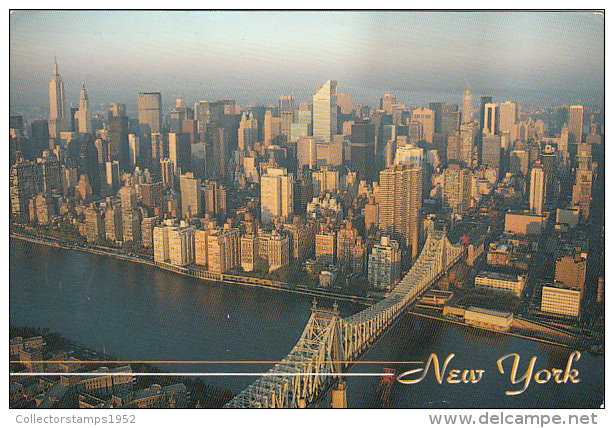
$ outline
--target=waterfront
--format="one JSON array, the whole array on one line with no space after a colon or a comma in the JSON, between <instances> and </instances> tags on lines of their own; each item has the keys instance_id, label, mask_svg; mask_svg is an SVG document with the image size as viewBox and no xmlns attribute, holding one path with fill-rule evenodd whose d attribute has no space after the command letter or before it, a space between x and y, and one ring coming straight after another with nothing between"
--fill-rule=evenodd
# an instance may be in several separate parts
<instances>
[{"instance_id":1,"label":"waterfront","mask_svg":"<svg viewBox=\"0 0 614 428\"><path fill-rule=\"evenodd\" d=\"M126 360L173 361L272 361L282 359L297 341L310 315L311 297L252 287L208 282L181 276L152 267L97 255L42 246L10 239L10 324L47 327L70 339ZM407 315L401 318L389 333L383 337L363 359L374 361L426 361L431 353L436 353L442 361L451 353L457 354L450 366L487 370L483 380L473 385L437 385L432 370L424 381L416 385L394 384L388 405L398 407L598 407L603 400L603 379L604 357L583 353L578 365L581 383L530 385L525 393L507 398L504 393L510 386L509 377L497 373L496 360L507 353L520 353L522 373L532 355L537 357L536 370L564 366L571 349L521 339ZM350 407L377 407L378 377L348 377L348 403ZM198 372L252 372L268 370L273 364L264 362L259 364L160 364L164 369ZM253 381L255 377L208 377L207 382L237 392ZM401 372L417 367L404 364L356 364L351 373L380 371L385 367L395 367ZM361 310L362 305L338 302L342 317ZM333 301L320 299L319 304L330 306Z\"/></svg>"}]
</instances>

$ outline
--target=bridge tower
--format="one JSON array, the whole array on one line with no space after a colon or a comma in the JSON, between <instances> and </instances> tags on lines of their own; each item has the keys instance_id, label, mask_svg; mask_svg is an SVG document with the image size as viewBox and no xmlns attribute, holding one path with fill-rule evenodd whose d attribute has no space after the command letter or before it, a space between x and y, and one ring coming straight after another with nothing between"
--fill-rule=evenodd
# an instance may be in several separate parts
<instances>
[{"instance_id":1,"label":"bridge tower","mask_svg":"<svg viewBox=\"0 0 614 428\"><path fill-rule=\"evenodd\" d=\"M338 383L335 386L332 391L332 408L347 408L347 385L344 380L340 379Z\"/></svg>"}]
</instances>

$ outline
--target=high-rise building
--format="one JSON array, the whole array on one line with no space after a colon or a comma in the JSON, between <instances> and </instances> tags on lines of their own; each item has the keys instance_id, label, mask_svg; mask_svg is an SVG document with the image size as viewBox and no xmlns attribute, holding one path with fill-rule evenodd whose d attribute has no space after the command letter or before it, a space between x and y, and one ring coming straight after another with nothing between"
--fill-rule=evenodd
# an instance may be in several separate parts
<instances>
[{"instance_id":1,"label":"high-rise building","mask_svg":"<svg viewBox=\"0 0 614 428\"><path fill-rule=\"evenodd\" d=\"M491 135L496 135L499 129L498 126L498 104L494 103L486 103L484 107L484 123L482 131L482 134Z\"/></svg>"},{"instance_id":2,"label":"high-rise building","mask_svg":"<svg viewBox=\"0 0 614 428\"><path fill-rule=\"evenodd\" d=\"M391 114L393 109L393 105L397 105L397 101L395 96L391 94L385 94L383 98L380 99L380 109L385 111L386 113Z\"/></svg>"},{"instance_id":3,"label":"high-rise building","mask_svg":"<svg viewBox=\"0 0 614 428\"><path fill-rule=\"evenodd\" d=\"M133 242L137 244L141 242L141 212L136 208L127 209L122 207L121 213L122 229L123 242Z\"/></svg>"},{"instance_id":4,"label":"high-rise building","mask_svg":"<svg viewBox=\"0 0 614 428\"><path fill-rule=\"evenodd\" d=\"M217 181L208 179L204 185L204 196L203 200L204 208L204 212L214 216L216 215L225 216L227 209L227 193L226 188Z\"/></svg>"},{"instance_id":5,"label":"high-rise building","mask_svg":"<svg viewBox=\"0 0 614 428\"><path fill-rule=\"evenodd\" d=\"M453 214L461 214L466 212L469 210L471 201L471 186L472 180L470 171L455 164L450 164L447 169L444 170L444 176L443 199L445 204L452 209Z\"/></svg>"},{"instance_id":6,"label":"high-rise building","mask_svg":"<svg viewBox=\"0 0 614 428\"><path fill-rule=\"evenodd\" d=\"M531 212L538 215L542 215L543 206L546 193L546 179L543 168L540 162L538 160L531 171L530 188L529 203Z\"/></svg>"},{"instance_id":7,"label":"high-rise building","mask_svg":"<svg viewBox=\"0 0 614 428\"><path fill-rule=\"evenodd\" d=\"M162 115L162 97L160 92L144 92L138 94L138 119L142 134L146 136L152 133L161 133Z\"/></svg>"},{"instance_id":8,"label":"high-rise building","mask_svg":"<svg viewBox=\"0 0 614 428\"><path fill-rule=\"evenodd\" d=\"M60 193L62 189L61 174L61 165L58 159L48 150L43 150L42 157L37 159L37 164L39 184L39 190L44 193L50 195L53 193Z\"/></svg>"},{"instance_id":9,"label":"high-rise building","mask_svg":"<svg viewBox=\"0 0 614 428\"><path fill-rule=\"evenodd\" d=\"M336 248L336 234L334 230L324 230L319 233L315 235L315 257L318 262L324 265L328 265L333 264L335 260Z\"/></svg>"},{"instance_id":10,"label":"high-rise building","mask_svg":"<svg viewBox=\"0 0 614 428\"><path fill-rule=\"evenodd\" d=\"M129 164L129 149L128 145L129 139L129 124L128 117L124 116L113 116L109 118L109 128L107 133L107 137L109 157L111 161L119 161L123 168L126 169Z\"/></svg>"},{"instance_id":11,"label":"high-rise building","mask_svg":"<svg viewBox=\"0 0 614 428\"><path fill-rule=\"evenodd\" d=\"M256 264L258 259L258 239L256 235L252 234L246 234L241 237L240 243L241 241L241 265L242 269L246 272L250 272L254 270Z\"/></svg>"},{"instance_id":12,"label":"high-rise building","mask_svg":"<svg viewBox=\"0 0 614 428\"><path fill-rule=\"evenodd\" d=\"M202 205L202 198L201 183L199 179L194 178L193 173L189 172L180 176L180 186L182 207L181 207L183 216L190 218L197 217L202 217L203 212Z\"/></svg>"},{"instance_id":13,"label":"high-rise building","mask_svg":"<svg viewBox=\"0 0 614 428\"><path fill-rule=\"evenodd\" d=\"M146 217L142 219L141 224L141 238L143 246L147 248L153 248L154 244L154 229L159 223L160 219L157 215L153 217Z\"/></svg>"},{"instance_id":14,"label":"high-rise building","mask_svg":"<svg viewBox=\"0 0 614 428\"><path fill-rule=\"evenodd\" d=\"M411 122L416 122L421 124L422 132L422 138L428 143L433 143L433 135L435 131L435 115L432 109L421 107L412 111Z\"/></svg>"},{"instance_id":15,"label":"high-rise building","mask_svg":"<svg viewBox=\"0 0 614 428\"><path fill-rule=\"evenodd\" d=\"M499 129L501 133L507 132L512 133L515 125L518 118L518 108L517 103L508 101L500 104L499 107Z\"/></svg>"},{"instance_id":16,"label":"high-rise building","mask_svg":"<svg viewBox=\"0 0 614 428\"><path fill-rule=\"evenodd\" d=\"M374 245L369 256L368 269L368 280L371 285L376 288L389 290L393 288L400 278L400 272L401 252L398 243L386 236L382 236L380 243Z\"/></svg>"},{"instance_id":17,"label":"high-rise building","mask_svg":"<svg viewBox=\"0 0 614 428\"><path fill-rule=\"evenodd\" d=\"M501 137L493 134L482 134L482 165L487 165L498 170L500 166L501 156Z\"/></svg>"},{"instance_id":18,"label":"high-rise building","mask_svg":"<svg viewBox=\"0 0 614 428\"><path fill-rule=\"evenodd\" d=\"M184 173L191 170L191 153L190 136L186 133L169 133L168 135L169 157L175 167L175 169Z\"/></svg>"},{"instance_id":19,"label":"high-rise building","mask_svg":"<svg viewBox=\"0 0 614 428\"><path fill-rule=\"evenodd\" d=\"M107 185L111 186L112 191L115 192L118 190L120 182L120 176L119 161L114 161L112 162L106 162L105 166L106 168L106 181Z\"/></svg>"},{"instance_id":20,"label":"high-rise building","mask_svg":"<svg viewBox=\"0 0 614 428\"><path fill-rule=\"evenodd\" d=\"M266 172L261 178L261 219L263 223L269 223L272 217L278 217L283 220L293 214L293 183L294 181L293 174L287 172L287 168L268 168Z\"/></svg>"},{"instance_id":21,"label":"high-rise building","mask_svg":"<svg viewBox=\"0 0 614 428\"><path fill-rule=\"evenodd\" d=\"M420 234L420 214L422 206L422 168L415 168L409 165L398 165L392 168L380 172L380 193L379 216L379 226L383 233L391 235L397 235L403 238L406 246L412 246L412 258L417 257Z\"/></svg>"},{"instance_id":22,"label":"high-rise building","mask_svg":"<svg viewBox=\"0 0 614 428\"><path fill-rule=\"evenodd\" d=\"M195 229L192 227L172 227L168 229L168 253L170 263L177 266L186 266L195 262Z\"/></svg>"},{"instance_id":23,"label":"high-rise building","mask_svg":"<svg viewBox=\"0 0 614 428\"><path fill-rule=\"evenodd\" d=\"M326 142L330 142L335 134L337 134L337 82L328 80L323 86L321 86L313 97L313 134L314 138L322 140Z\"/></svg>"},{"instance_id":24,"label":"high-rise building","mask_svg":"<svg viewBox=\"0 0 614 428\"><path fill-rule=\"evenodd\" d=\"M123 230L121 212L121 206L118 204L113 204L108 200L107 207L105 214L105 236L107 240L115 242L121 242L123 239Z\"/></svg>"},{"instance_id":25,"label":"high-rise building","mask_svg":"<svg viewBox=\"0 0 614 428\"><path fill-rule=\"evenodd\" d=\"M162 182L156 182L154 183L145 183L141 184L141 196L143 205L150 208L161 207L163 203L163 190L164 186Z\"/></svg>"},{"instance_id":26,"label":"high-rise building","mask_svg":"<svg viewBox=\"0 0 614 428\"><path fill-rule=\"evenodd\" d=\"M84 210L85 222L85 235L88 242L95 242L99 240L105 238L105 225L104 218L101 211L92 203L89 207Z\"/></svg>"},{"instance_id":27,"label":"high-rise building","mask_svg":"<svg viewBox=\"0 0 614 428\"><path fill-rule=\"evenodd\" d=\"M140 141L139 137L134 134L128 134L128 165L132 168L136 167L138 163L140 156Z\"/></svg>"},{"instance_id":28,"label":"high-rise building","mask_svg":"<svg viewBox=\"0 0 614 428\"><path fill-rule=\"evenodd\" d=\"M470 89L466 89L463 94L462 115L462 123L469 123L473 120L472 113L472 95Z\"/></svg>"},{"instance_id":29,"label":"high-rise building","mask_svg":"<svg viewBox=\"0 0 614 428\"><path fill-rule=\"evenodd\" d=\"M574 184L572 192L572 202L580 207L582 217L586 219L590 213L593 177L594 172L590 164L582 163L576 170L575 184Z\"/></svg>"},{"instance_id":30,"label":"high-rise building","mask_svg":"<svg viewBox=\"0 0 614 428\"><path fill-rule=\"evenodd\" d=\"M173 188L175 185L175 167L174 163L171 159L165 158L160 161L161 175L161 180L165 188Z\"/></svg>"},{"instance_id":31,"label":"high-rise building","mask_svg":"<svg viewBox=\"0 0 614 428\"><path fill-rule=\"evenodd\" d=\"M137 195L134 187L130 186L124 186L119 190L119 194L121 203L121 207L123 210L136 208L137 202Z\"/></svg>"},{"instance_id":32,"label":"high-rise building","mask_svg":"<svg viewBox=\"0 0 614 428\"><path fill-rule=\"evenodd\" d=\"M578 144L582 143L583 129L583 105L575 105L569 107L569 118L568 125L570 141L573 144Z\"/></svg>"},{"instance_id":33,"label":"high-rise building","mask_svg":"<svg viewBox=\"0 0 614 428\"><path fill-rule=\"evenodd\" d=\"M240 236L238 231L232 229L226 228L224 229L215 229L211 230L207 238L208 246L207 262L209 272L218 273L224 273L240 264Z\"/></svg>"},{"instance_id":34,"label":"high-rise building","mask_svg":"<svg viewBox=\"0 0 614 428\"><path fill-rule=\"evenodd\" d=\"M238 147L241 151L251 149L253 149L254 145L258 140L258 121L254 117L252 112L246 113L244 112L242 116L241 120L239 124L238 139Z\"/></svg>"},{"instance_id":35,"label":"high-rise building","mask_svg":"<svg viewBox=\"0 0 614 428\"><path fill-rule=\"evenodd\" d=\"M50 114L49 121L49 134L51 138L58 139L60 136L60 132L67 130L66 124L67 120L66 112L64 86L62 79L58 72L57 59L55 62L54 74L51 79L49 86Z\"/></svg>"},{"instance_id":36,"label":"high-rise building","mask_svg":"<svg viewBox=\"0 0 614 428\"><path fill-rule=\"evenodd\" d=\"M89 102L87 94L85 88L84 83L81 90L80 97L79 109L77 115L78 128L78 132L83 134L87 133L92 134L92 124L91 111L89 107Z\"/></svg>"}]
</instances>

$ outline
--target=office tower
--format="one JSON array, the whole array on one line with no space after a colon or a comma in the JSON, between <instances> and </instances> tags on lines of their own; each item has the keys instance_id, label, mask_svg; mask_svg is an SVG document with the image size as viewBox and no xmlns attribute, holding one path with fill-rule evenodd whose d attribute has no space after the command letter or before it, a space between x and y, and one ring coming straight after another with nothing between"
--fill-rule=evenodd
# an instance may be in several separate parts
<instances>
[{"instance_id":1,"label":"office tower","mask_svg":"<svg viewBox=\"0 0 614 428\"><path fill-rule=\"evenodd\" d=\"M121 103L113 103L110 108L109 110L108 117L117 117L126 116L126 108L125 104Z\"/></svg>"},{"instance_id":2,"label":"office tower","mask_svg":"<svg viewBox=\"0 0 614 428\"><path fill-rule=\"evenodd\" d=\"M492 168L499 169L500 165L501 149L501 137L496 135L488 134L482 134L482 165L487 165Z\"/></svg>"},{"instance_id":3,"label":"office tower","mask_svg":"<svg viewBox=\"0 0 614 428\"><path fill-rule=\"evenodd\" d=\"M482 134L482 130L484 129L485 125L485 113L486 105L492 103L492 97L488 96L485 96L481 97L480 105L479 120L479 133Z\"/></svg>"},{"instance_id":4,"label":"office tower","mask_svg":"<svg viewBox=\"0 0 614 428\"><path fill-rule=\"evenodd\" d=\"M380 99L380 109L385 111L386 113L391 114L393 109L393 105L397 105L397 101L395 96L391 94L385 94L383 98Z\"/></svg>"},{"instance_id":5,"label":"office tower","mask_svg":"<svg viewBox=\"0 0 614 428\"><path fill-rule=\"evenodd\" d=\"M288 173L286 168L268 168L266 172L261 178L261 221L264 223L269 223L273 217L278 217L284 220L293 214L293 184L294 180L293 175Z\"/></svg>"},{"instance_id":6,"label":"office tower","mask_svg":"<svg viewBox=\"0 0 614 428\"><path fill-rule=\"evenodd\" d=\"M448 135L452 134L458 131L461 123L460 113L457 105L442 104L441 108L440 131L441 134Z\"/></svg>"},{"instance_id":7,"label":"office tower","mask_svg":"<svg viewBox=\"0 0 614 428\"><path fill-rule=\"evenodd\" d=\"M572 202L580 207L581 214L584 219L587 219L590 213L593 177L593 170L590 163L582 162L576 170L575 183L572 190Z\"/></svg>"},{"instance_id":8,"label":"office tower","mask_svg":"<svg viewBox=\"0 0 614 428\"><path fill-rule=\"evenodd\" d=\"M271 110L267 110L265 114L264 121L264 139L263 141L265 146L278 144L279 138L282 132L282 126L281 119L277 117L273 117Z\"/></svg>"},{"instance_id":9,"label":"office tower","mask_svg":"<svg viewBox=\"0 0 614 428\"><path fill-rule=\"evenodd\" d=\"M372 196L369 201L365 206L365 215L364 213L365 219L365 229L368 233L372 227L379 228L379 204L376 203L374 198Z\"/></svg>"},{"instance_id":10,"label":"office tower","mask_svg":"<svg viewBox=\"0 0 614 428\"><path fill-rule=\"evenodd\" d=\"M510 172L516 174L521 174L525 177L528 173L528 153L524 150L513 150L510 154Z\"/></svg>"},{"instance_id":11,"label":"office tower","mask_svg":"<svg viewBox=\"0 0 614 428\"><path fill-rule=\"evenodd\" d=\"M377 179L377 163L375 157L375 125L367 121L358 121L351 126L351 132L349 148L350 148L350 169L357 172L361 180L365 180L369 183Z\"/></svg>"},{"instance_id":12,"label":"office tower","mask_svg":"<svg viewBox=\"0 0 614 428\"><path fill-rule=\"evenodd\" d=\"M157 215L153 217L146 217L142 219L141 224L141 237L142 245L147 248L153 248L154 244L154 229L159 223L160 219Z\"/></svg>"},{"instance_id":13,"label":"office tower","mask_svg":"<svg viewBox=\"0 0 614 428\"><path fill-rule=\"evenodd\" d=\"M126 169L129 164L129 150L128 146L129 138L129 128L128 117L124 116L113 116L109 118L109 127L107 137L109 157L111 161L119 161L123 168Z\"/></svg>"},{"instance_id":14,"label":"office tower","mask_svg":"<svg viewBox=\"0 0 614 428\"><path fill-rule=\"evenodd\" d=\"M374 245L369 256L368 269L368 281L371 286L381 289L391 290L400 278L400 273L401 251L397 242L384 235L380 242Z\"/></svg>"},{"instance_id":15,"label":"office tower","mask_svg":"<svg viewBox=\"0 0 614 428\"><path fill-rule=\"evenodd\" d=\"M500 104L499 107L499 129L501 133L507 132L512 133L515 125L518 118L518 108L517 103L508 101Z\"/></svg>"},{"instance_id":16,"label":"office tower","mask_svg":"<svg viewBox=\"0 0 614 428\"><path fill-rule=\"evenodd\" d=\"M328 80L323 86L321 86L313 97L313 134L314 138L322 140L326 142L330 142L335 134L337 134L337 82Z\"/></svg>"},{"instance_id":17,"label":"office tower","mask_svg":"<svg viewBox=\"0 0 614 428\"><path fill-rule=\"evenodd\" d=\"M189 134L185 133L168 133L169 158L173 163L177 171L181 171L181 173L185 173L191 169L191 148Z\"/></svg>"},{"instance_id":18,"label":"office tower","mask_svg":"<svg viewBox=\"0 0 614 428\"><path fill-rule=\"evenodd\" d=\"M170 159L166 158L160 161L161 176L161 180L165 188L174 188L175 184L175 167L173 162Z\"/></svg>"},{"instance_id":19,"label":"office tower","mask_svg":"<svg viewBox=\"0 0 614 428\"><path fill-rule=\"evenodd\" d=\"M91 205L84 210L85 222L85 236L88 242L95 242L101 239L105 239L105 225L104 218L101 211L93 204L89 204Z\"/></svg>"},{"instance_id":20,"label":"office tower","mask_svg":"<svg viewBox=\"0 0 614 428\"><path fill-rule=\"evenodd\" d=\"M471 190L472 180L471 173L467 168L462 168L456 164L451 164L444 171L443 202L451 209L453 214L460 214L465 213L469 210L471 203Z\"/></svg>"},{"instance_id":21,"label":"office tower","mask_svg":"<svg viewBox=\"0 0 614 428\"><path fill-rule=\"evenodd\" d=\"M398 165L394 167L380 172L379 228L385 234L402 236L405 241L405 245L412 248L412 259L417 257L420 234L420 215L422 204L422 169L413 167L409 165Z\"/></svg>"},{"instance_id":22,"label":"office tower","mask_svg":"<svg viewBox=\"0 0 614 428\"><path fill-rule=\"evenodd\" d=\"M396 154L394 161L394 165L410 165L414 167L423 168L424 153L424 149L421 148L412 144L408 144L401 146L397 147Z\"/></svg>"},{"instance_id":23,"label":"office tower","mask_svg":"<svg viewBox=\"0 0 614 428\"><path fill-rule=\"evenodd\" d=\"M546 198L550 200L555 198L558 196L560 187L560 182L558 170L557 154L555 149L551 145L546 145L539 157L540 161L543 166L546 182Z\"/></svg>"},{"instance_id":24,"label":"office tower","mask_svg":"<svg viewBox=\"0 0 614 428\"><path fill-rule=\"evenodd\" d=\"M153 133L150 135L151 145L151 152L152 160L154 165L159 163L163 159L169 157L169 149L168 134Z\"/></svg>"},{"instance_id":25,"label":"office tower","mask_svg":"<svg viewBox=\"0 0 614 428\"><path fill-rule=\"evenodd\" d=\"M421 139L423 139L428 143L432 144L435 124L435 116L433 110L421 107L412 111L411 122L416 122L420 124L422 130L421 134Z\"/></svg>"},{"instance_id":26,"label":"office tower","mask_svg":"<svg viewBox=\"0 0 614 428\"><path fill-rule=\"evenodd\" d=\"M86 175L89 179L93 194L98 195L100 191L101 184L100 171L98 164L98 152L93 143L93 139L91 134L85 134L80 148L78 157L79 175Z\"/></svg>"},{"instance_id":27,"label":"office tower","mask_svg":"<svg viewBox=\"0 0 614 428\"><path fill-rule=\"evenodd\" d=\"M460 126L459 160L459 161L464 163L465 166L469 168L474 166L477 160L474 160L474 149L479 132L476 125L473 121L472 123L467 123Z\"/></svg>"},{"instance_id":28,"label":"office tower","mask_svg":"<svg viewBox=\"0 0 614 428\"><path fill-rule=\"evenodd\" d=\"M180 176L181 206L183 216L187 217L187 218L202 217L203 213L202 206L202 202L201 181L193 177L193 173L189 172Z\"/></svg>"},{"instance_id":29,"label":"office tower","mask_svg":"<svg viewBox=\"0 0 614 428\"><path fill-rule=\"evenodd\" d=\"M80 97L79 109L77 115L77 124L78 132L82 134L87 133L92 134L92 124L91 111L89 107L89 102L87 94L85 88L84 83L81 90Z\"/></svg>"},{"instance_id":30,"label":"office tower","mask_svg":"<svg viewBox=\"0 0 614 428\"><path fill-rule=\"evenodd\" d=\"M351 115L353 112L353 94L337 93L337 104L339 108L339 112L342 115Z\"/></svg>"},{"instance_id":31,"label":"office tower","mask_svg":"<svg viewBox=\"0 0 614 428\"><path fill-rule=\"evenodd\" d=\"M487 103L484 107L484 123L482 133L488 135L496 135L498 132L498 104L494 103Z\"/></svg>"},{"instance_id":32,"label":"office tower","mask_svg":"<svg viewBox=\"0 0 614 428\"><path fill-rule=\"evenodd\" d=\"M317 147L316 140L312 137L301 137L297 142L297 166L300 171L303 166L308 166L310 170L316 168L318 154L317 153Z\"/></svg>"},{"instance_id":33,"label":"office tower","mask_svg":"<svg viewBox=\"0 0 614 428\"><path fill-rule=\"evenodd\" d=\"M591 115L590 119L589 132L585 139L586 144L590 144L589 145L593 144L598 145L602 143L602 137L597 132L598 128L596 123L594 123L594 115ZM560 146L559 149L560 151Z\"/></svg>"},{"instance_id":34,"label":"office tower","mask_svg":"<svg viewBox=\"0 0 614 428\"><path fill-rule=\"evenodd\" d=\"M132 168L138 165L138 160L140 157L140 138L133 134L128 134L128 156L129 154L128 164Z\"/></svg>"},{"instance_id":35,"label":"office tower","mask_svg":"<svg viewBox=\"0 0 614 428\"><path fill-rule=\"evenodd\" d=\"M472 113L472 95L470 89L466 89L463 94L462 115L462 123L469 123L473 120Z\"/></svg>"},{"instance_id":36,"label":"office tower","mask_svg":"<svg viewBox=\"0 0 614 428\"><path fill-rule=\"evenodd\" d=\"M55 62L54 74L51 79L49 86L50 114L49 121L49 133L51 138L58 139L60 136L60 132L66 131L66 127L65 123L67 119L66 114L65 98L64 87L62 79L58 72L57 59Z\"/></svg>"},{"instance_id":37,"label":"office tower","mask_svg":"<svg viewBox=\"0 0 614 428\"><path fill-rule=\"evenodd\" d=\"M195 257L195 245L194 241L195 229L192 227L170 227L168 230L168 251L169 261L172 265L179 266L186 266L194 263Z\"/></svg>"},{"instance_id":38,"label":"office tower","mask_svg":"<svg viewBox=\"0 0 614 428\"><path fill-rule=\"evenodd\" d=\"M16 163L11 166L10 175L10 190L11 212L15 221L26 224L29 220L29 201L37 194L36 183L36 168L35 163L19 158Z\"/></svg>"},{"instance_id":39,"label":"office tower","mask_svg":"<svg viewBox=\"0 0 614 428\"><path fill-rule=\"evenodd\" d=\"M238 137L238 147L241 151L253 149L255 143L258 142L258 121L254 117L252 112L247 113L243 112L241 120L239 124Z\"/></svg>"},{"instance_id":40,"label":"office tower","mask_svg":"<svg viewBox=\"0 0 614 428\"><path fill-rule=\"evenodd\" d=\"M120 177L119 162L115 161L111 162L106 162L105 167L106 165L106 183L111 187L113 192L116 192L118 190L120 182Z\"/></svg>"},{"instance_id":41,"label":"office tower","mask_svg":"<svg viewBox=\"0 0 614 428\"><path fill-rule=\"evenodd\" d=\"M104 164L109 160L108 151L108 143L104 139L98 138L94 141L94 146L96 147L98 154L98 163L100 164Z\"/></svg>"},{"instance_id":42,"label":"office tower","mask_svg":"<svg viewBox=\"0 0 614 428\"><path fill-rule=\"evenodd\" d=\"M138 93L138 118L141 131L144 136L147 136L152 133L161 133L162 115L162 100L161 93L157 92Z\"/></svg>"},{"instance_id":43,"label":"office tower","mask_svg":"<svg viewBox=\"0 0 614 428\"><path fill-rule=\"evenodd\" d=\"M546 193L546 177L541 163L538 160L531 171L530 188L529 203L531 212L538 215L542 215L543 206Z\"/></svg>"},{"instance_id":44,"label":"office tower","mask_svg":"<svg viewBox=\"0 0 614 428\"><path fill-rule=\"evenodd\" d=\"M48 150L43 150L42 157L37 159L37 168L39 184L39 190L45 194L50 195L53 193L61 193L62 188L61 177L61 165L58 159Z\"/></svg>"},{"instance_id":45,"label":"office tower","mask_svg":"<svg viewBox=\"0 0 614 428\"><path fill-rule=\"evenodd\" d=\"M336 249L337 263L347 269L354 271L362 268L362 263L356 258L360 259L360 251L355 247L359 246L364 248L357 229L353 227L351 221L346 221L345 227L340 229L337 233L337 247Z\"/></svg>"},{"instance_id":46,"label":"office tower","mask_svg":"<svg viewBox=\"0 0 614 428\"><path fill-rule=\"evenodd\" d=\"M569 118L568 125L570 140L571 143L576 145L582 143L583 127L583 105L575 105L569 107Z\"/></svg>"}]
</instances>

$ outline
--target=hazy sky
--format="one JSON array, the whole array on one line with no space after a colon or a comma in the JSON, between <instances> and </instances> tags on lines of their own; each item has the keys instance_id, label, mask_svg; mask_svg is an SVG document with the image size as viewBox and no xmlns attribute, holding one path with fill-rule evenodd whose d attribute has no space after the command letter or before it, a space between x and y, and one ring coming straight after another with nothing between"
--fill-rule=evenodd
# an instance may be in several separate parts
<instances>
[{"instance_id":1,"label":"hazy sky","mask_svg":"<svg viewBox=\"0 0 614 428\"><path fill-rule=\"evenodd\" d=\"M15 11L10 16L10 113L19 113L25 104L48 111L48 86L56 56L65 86L68 103L78 104L81 83L85 83L91 103L123 102L133 111L139 91L162 91L164 105L172 105L177 97L183 97L188 105L199 100L213 100L229 97L241 104L276 103L280 94L291 94L299 101L308 101L322 83L330 79L337 80L339 92L353 93L355 103L375 105L384 93L392 92L400 103L425 106L431 101L461 102L461 95L467 84L472 89L475 108L481 95L491 95L494 101L514 100L529 105L551 105L579 103L600 106L603 102L604 80L604 17L591 12L274 12Z\"/></svg>"}]
</instances>

